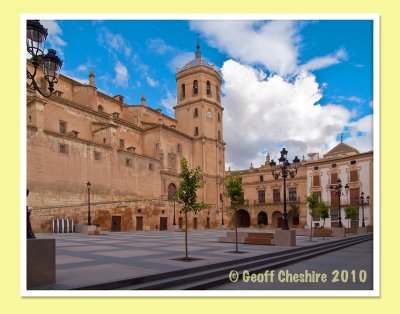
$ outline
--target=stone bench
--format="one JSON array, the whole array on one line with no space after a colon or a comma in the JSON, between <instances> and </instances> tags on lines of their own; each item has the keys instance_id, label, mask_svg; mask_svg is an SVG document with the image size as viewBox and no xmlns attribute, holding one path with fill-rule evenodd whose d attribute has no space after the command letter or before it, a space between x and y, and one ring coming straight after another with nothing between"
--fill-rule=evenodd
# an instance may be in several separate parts
<instances>
[{"instance_id":1,"label":"stone bench","mask_svg":"<svg viewBox=\"0 0 400 314\"><path fill-rule=\"evenodd\" d=\"M313 229L313 236L318 237L331 237L333 236L332 232L333 233L331 229Z\"/></svg>"},{"instance_id":2,"label":"stone bench","mask_svg":"<svg viewBox=\"0 0 400 314\"><path fill-rule=\"evenodd\" d=\"M345 233L348 234L355 234L359 233L357 231L358 228L352 227L350 228L345 228Z\"/></svg>"},{"instance_id":3,"label":"stone bench","mask_svg":"<svg viewBox=\"0 0 400 314\"><path fill-rule=\"evenodd\" d=\"M238 243L246 244L267 245L274 245L274 234L272 233L250 232L244 232L240 231L242 232L238 232ZM229 243L235 243L236 241L236 236L234 231L228 231L226 236L224 237L220 237L218 238L218 242Z\"/></svg>"}]
</instances>

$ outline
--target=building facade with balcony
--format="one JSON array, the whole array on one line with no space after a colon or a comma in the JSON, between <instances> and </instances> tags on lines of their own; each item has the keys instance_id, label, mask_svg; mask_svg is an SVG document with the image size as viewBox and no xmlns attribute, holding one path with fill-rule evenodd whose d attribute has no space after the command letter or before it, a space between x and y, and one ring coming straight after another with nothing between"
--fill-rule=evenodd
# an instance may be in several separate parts
<instances>
[{"instance_id":1,"label":"building facade with balcony","mask_svg":"<svg viewBox=\"0 0 400 314\"><path fill-rule=\"evenodd\" d=\"M364 213L365 225L373 225L373 151L361 153L356 149L342 142L320 158L315 154L309 154L310 159L307 163L307 194L308 196L314 193L318 194L321 200L325 202L330 208L330 216L325 221L325 225L322 219L316 215L312 217L308 214L307 223L308 227L312 223L314 227L320 227L324 224L325 227L337 227L339 220L339 209L341 212L342 224L346 227L361 227L363 212L358 200L362 192L364 192L365 197L369 196L370 200L369 204L364 205ZM346 218L345 210L349 205L356 207L358 211L358 218L349 222ZM343 186L342 195L340 197L340 210L339 207L339 195L331 191L330 187L338 182L339 178ZM348 183L349 190L347 194L344 187Z\"/></svg>"},{"instance_id":2,"label":"building facade with balcony","mask_svg":"<svg viewBox=\"0 0 400 314\"><path fill-rule=\"evenodd\" d=\"M276 180L273 178L269 164L270 160L269 154L267 154L265 164L257 168L252 166L247 170L228 171L225 176L234 175L241 177L245 200L244 204L240 205L237 211L236 218L239 227L274 228L281 228L282 224L284 203L283 196L283 177ZM295 178L288 177L286 182L287 194L287 207L289 228L304 228L307 223L307 190L306 161L304 158L301 163ZM231 211L230 214L229 226L233 227L235 222ZM229 202L227 199L227 207L229 208Z\"/></svg>"}]
</instances>

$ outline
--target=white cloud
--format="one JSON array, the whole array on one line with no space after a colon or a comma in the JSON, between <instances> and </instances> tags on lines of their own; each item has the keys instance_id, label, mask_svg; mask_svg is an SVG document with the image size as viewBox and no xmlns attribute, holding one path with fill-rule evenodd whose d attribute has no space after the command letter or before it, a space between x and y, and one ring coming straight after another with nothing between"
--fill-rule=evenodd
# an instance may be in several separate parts
<instances>
[{"instance_id":1,"label":"white cloud","mask_svg":"<svg viewBox=\"0 0 400 314\"><path fill-rule=\"evenodd\" d=\"M163 39L159 38L154 38L156 39L150 39L147 43L148 49L149 49L153 52L160 55L163 55L167 53L172 52L175 50L172 46L168 45Z\"/></svg>"},{"instance_id":2,"label":"white cloud","mask_svg":"<svg viewBox=\"0 0 400 314\"><path fill-rule=\"evenodd\" d=\"M352 113L342 105L332 104L322 106L317 103L322 97L321 88L312 73L304 72L295 77L293 81L289 81L278 75L273 75L262 81L263 73L251 67L229 60L224 63L222 70L224 81L223 89L224 119L224 133L227 144L227 165L233 169L249 167L252 161L254 166L259 166L265 162L265 153L269 152L272 158L277 158L280 148L284 146L289 150L290 158L294 158L294 155L304 156L309 152L319 152L321 155L337 144L336 137L347 127L354 129L352 137L348 144L364 141L364 145L355 145L357 149L372 148L372 143L368 137L370 131L368 119L364 118L351 123Z\"/></svg>"},{"instance_id":3,"label":"white cloud","mask_svg":"<svg viewBox=\"0 0 400 314\"><path fill-rule=\"evenodd\" d=\"M297 70L298 46L300 39L298 32L298 23L293 21L271 21L267 22L253 21L191 21L190 26L192 30L201 32L211 46L215 47L221 51L227 53L232 58L237 59L246 64L263 64L269 71L283 75L293 74Z\"/></svg>"},{"instance_id":4,"label":"white cloud","mask_svg":"<svg viewBox=\"0 0 400 314\"><path fill-rule=\"evenodd\" d=\"M115 73L115 77L113 81L118 87L126 87L128 86L128 82L129 76L127 67L120 62L118 60L115 64L114 69Z\"/></svg>"},{"instance_id":5,"label":"white cloud","mask_svg":"<svg viewBox=\"0 0 400 314\"><path fill-rule=\"evenodd\" d=\"M173 108L176 104L177 102L177 98L169 91L167 91L167 93L166 98L162 99L161 102L162 106L166 109L168 113L172 114L174 112Z\"/></svg>"},{"instance_id":6,"label":"white cloud","mask_svg":"<svg viewBox=\"0 0 400 314\"><path fill-rule=\"evenodd\" d=\"M168 68L173 72L175 73L177 69L178 68L182 68L185 64L194 59L195 56L193 52L182 52L178 54L171 59L168 64Z\"/></svg>"},{"instance_id":7,"label":"white cloud","mask_svg":"<svg viewBox=\"0 0 400 314\"><path fill-rule=\"evenodd\" d=\"M149 76L146 76L146 80L149 86L150 85L152 87L157 87L159 85L158 81L155 80Z\"/></svg>"},{"instance_id":8,"label":"white cloud","mask_svg":"<svg viewBox=\"0 0 400 314\"><path fill-rule=\"evenodd\" d=\"M62 29L59 24L59 23L53 20L40 20L41 24L48 30L48 34L46 42L46 48L48 49L50 48L56 50L58 56L61 58L65 55L64 54L63 48L68 45L67 44L61 37L63 33Z\"/></svg>"},{"instance_id":9,"label":"white cloud","mask_svg":"<svg viewBox=\"0 0 400 314\"><path fill-rule=\"evenodd\" d=\"M110 31L105 27L103 27L98 30L98 36L97 41L100 46L107 49L109 52L115 54L113 55L118 55L121 53L126 57L130 56L132 51L131 47L128 41L124 39L122 35L120 34L115 34Z\"/></svg>"},{"instance_id":10,"label":"white cloud","mask_svg":"<svg viewBox=\"0 0 400 314\"><path fill-rule=\"evenodd\" d=\"M317 57L312 59L305 64L300 67L301 70L308 71L313 71L328 67L343 62L341 61L347 60L347 52L342 48L343 49L339 49L336 53L327 55L322 57Z\"/></svg>"}]
</instances>

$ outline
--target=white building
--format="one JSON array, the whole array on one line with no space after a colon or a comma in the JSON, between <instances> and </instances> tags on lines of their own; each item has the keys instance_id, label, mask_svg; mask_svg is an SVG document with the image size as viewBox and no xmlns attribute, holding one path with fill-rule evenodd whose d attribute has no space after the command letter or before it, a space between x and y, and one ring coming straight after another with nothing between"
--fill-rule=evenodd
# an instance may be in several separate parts
<instances>
[{"instance_id":1,"label":"white building","mask_svg":"<svg viewBox=\"0 0 400 314\"><path fill-rule=\"evenodd\" d=\"M344 227L348 227L348 221L345 217L345 208L350 205L359 208L359 215L358 219L350 222L352 227L361 227L363 214L362 206L358 205L358 199L364 191L365 200L369 195L370 199L369 204L364 206L364 212L365 226L373 225L373 151L362 153L345 143L341 142L321 158L316 154L309 154L310 159L307 163L307 197L316 192L320 196L321 200L327 203L330 208L329 218L325 220L325 227L337 227L339 222L339 196L330 190L330 185L336 185L339 178L343 187L340 199L340 214L342 223ZM324 221L318 217L313 217L309 214L307 218L307 226L311 226L311 220L313 220L313 227L321 227ZM344 190L347 183L349 187L348 193Z\"/></svg>"}]
</instances>

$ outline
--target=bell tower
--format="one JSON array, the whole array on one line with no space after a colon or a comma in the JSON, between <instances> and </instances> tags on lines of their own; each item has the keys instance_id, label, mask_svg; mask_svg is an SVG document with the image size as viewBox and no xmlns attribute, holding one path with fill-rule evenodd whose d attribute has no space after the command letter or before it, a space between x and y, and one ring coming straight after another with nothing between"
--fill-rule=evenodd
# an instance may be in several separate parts
<instances>
[{"instance_id":1,"label":"bell tower","mask_svg":"<svg viewBox=\"0 0 400 314\"><path fill-rule=\"evenodd\" d=\"M176 76L177 88L177 104L174 108L178 131L184 133L192 138L193 152L191 163L192 167L199 165L203 171L204 184L202 194L198 196L205 202L220 206L220 195L223 190L223 186L225 158L224 154L225 150L225 144L223 140L223 109L220 98L221 86L222 81L220 72L211 64L202 58L199 42L197 45L195 53L195 58L189 62L182 68L178 68Z\"/></svg>"}]
</instances>

